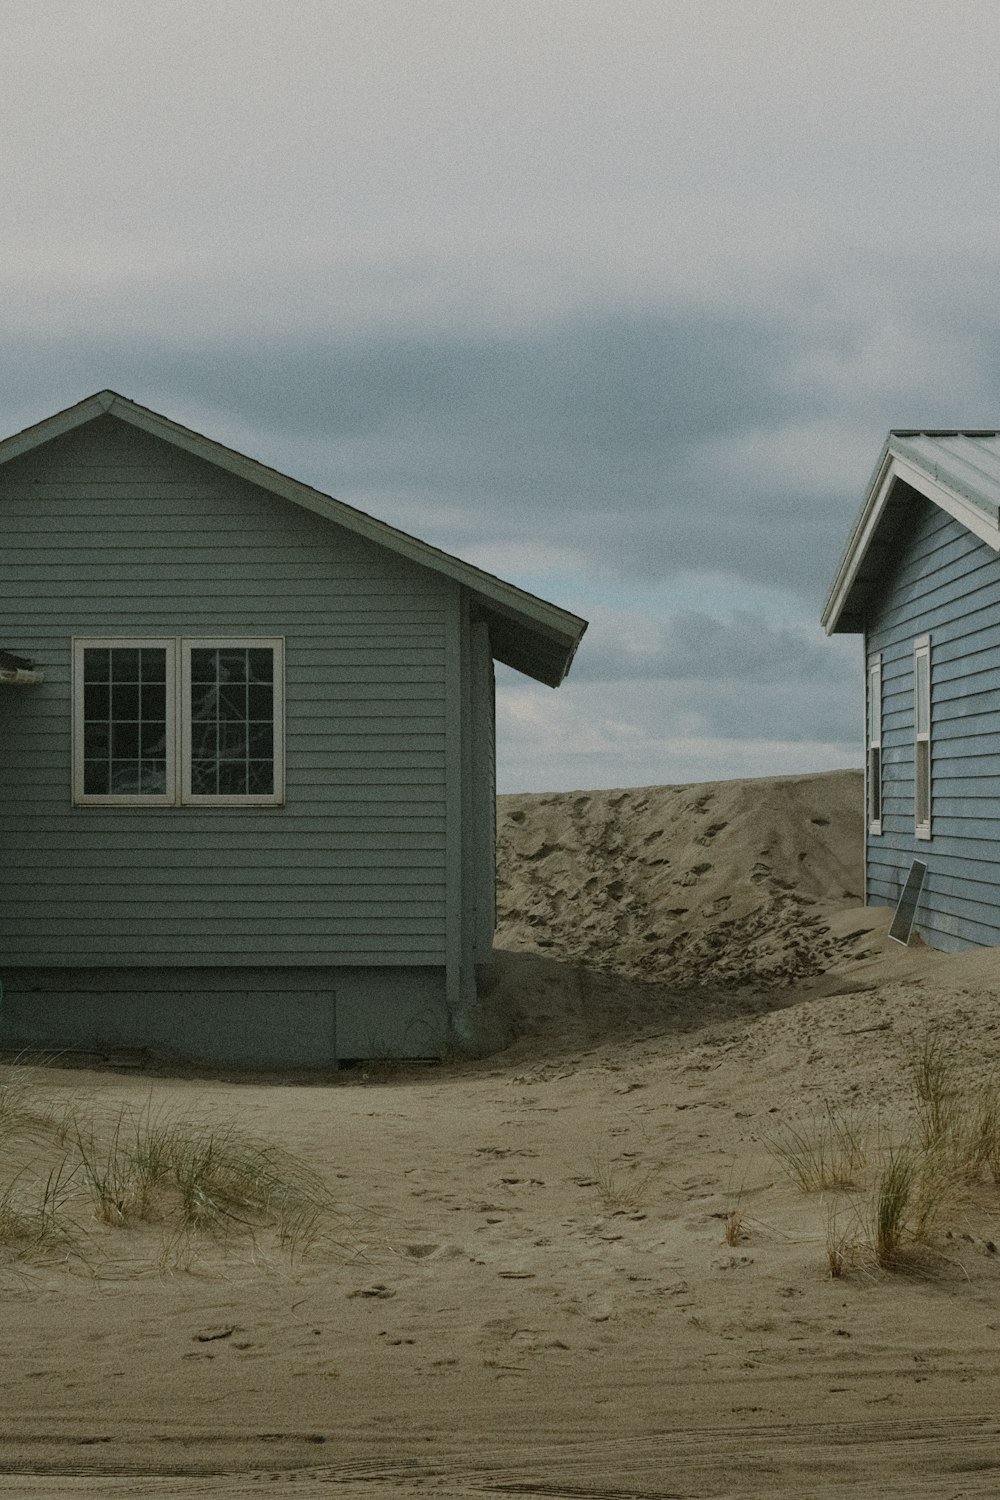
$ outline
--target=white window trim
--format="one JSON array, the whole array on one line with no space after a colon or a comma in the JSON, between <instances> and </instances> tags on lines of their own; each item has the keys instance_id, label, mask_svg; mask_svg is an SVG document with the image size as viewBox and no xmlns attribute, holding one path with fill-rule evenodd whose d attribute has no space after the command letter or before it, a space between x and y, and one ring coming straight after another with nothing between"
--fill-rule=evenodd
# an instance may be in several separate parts
<instances>
[{"instance_id":1,"label":"white window trim","mask_svg":"<svg viewBox=\"0 0 1000 1500\"><path fill-rule=\"evenodd\" d=\"M74 637L72 641L72 800L74 806L109 808L153 808L175 806L214 808L283 806L285 801L285 654L283 637L143 637L126 636L120 637ZM261 795L194 795L191 791L190 651L197 647L216 649L231 647L272 649L274 664L274 793ZM88 794L84 792L84 690L83 653L87 648L106 649L131 648L164 648L166 652L167 691L166 790L164 794Z\"/></svg>"},{"instance_id":2,"label":"white window trim","mask_svg":"<svg viewBox=\"0 0 1000 1500\"><path fill-rule=\"evenodd\" d=\"M882 663L881 653L869 657L867 676L866 725L867 750L866 759L866 811L868 831L873 835L882 835L882 789L883 785L882 762ZM874 818L873 777L874 751L878 752L878 777L877 796L878 816Z\"/></svg>"},{"instance_id":3,"label":"white window trim","mask_svg":"<svg viewBox=\"0 0 1000 1500\"><path fill-rule=\"evenodd\" d=\"M176 640L168 637L77 637L72 640L73 659L72 728L72 796L74 805L84 807L160 807L174 805L176 778L176 737L169 733L171 717L176 720ZM91 649L128 649L161 648L166 651L166 670L168 730L165 747L166 771L165 779L166 791L162 794L87 794L84 789L84 651Z\"/></svg>"},{"instance_id":4,"label":"white window trim","mask_svg":"<svg viewBox=\"0 0 1000 1500\"><path fill-rule=\"evenodd\" d=\"M932 790L932 754L931 735L932 713L931 674L931 640L929 634L914 640L913 657L914 680L913 695L914 729L914 832L916 838L929 840L931 836ZM927 778L926 792L927 796L926 818L921 820L918 799L918 768L919 746L926 742ZM919 674L921 661L926 661L927 687L927 725L924 731L918 731Z\"/></svg>"},{"instance_id":5,"label":"white window trim","mask_svg":"<svg viewBox=\"0 0 1000 1500\"><path fill-rule=\"evenodd\" d=\"M283 805L285 798L284 775L284 638L228 637L184 637L180 644L180 713L179 720L182 751L179 762L181 771L180 802L186 806L236 807ZM223 648L272 649L274 665L273 683L274 747L274 790L272 794L234 795L230 794L198 795L191 790L191 651L198 648L217 649Z\"/></svg>"}]
</instances>

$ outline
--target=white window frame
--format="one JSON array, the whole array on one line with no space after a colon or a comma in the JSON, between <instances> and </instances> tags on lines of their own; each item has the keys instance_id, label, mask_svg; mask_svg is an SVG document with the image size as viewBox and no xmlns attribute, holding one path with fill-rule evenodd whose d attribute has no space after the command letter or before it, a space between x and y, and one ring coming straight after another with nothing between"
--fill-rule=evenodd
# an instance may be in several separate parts
<instances>
[{"instance_id":1,"label":"white window frame","mask_svg":"<svg viewBox=\"0 0 1000 1500\"><path fill-rule=\"evenodd\" d=\"M284 638L226 637L185 637L180 643L180 734L182 751L179 764L181 773L180 800L184 806L275 806L284 804ZM270 794L215 794L201 795L193 793L191 785L191 754L192 734L191 711L191 652L196 649L271 649L273 657L273 749L274 791Z\"/></svg>"},{"instance_id":2,"label":"white window frame","mask_svg":"<svg viewBox=\"0 0 1000 1500\"><path fill-rule=\"evenodd\" d=\"M284 637L218 636L194 637L87 637L72 639L72 800L74 806L109 808L155 808L175 806L215 808L283 806L285 801L285 660ZM227 649L271 649L273 657L274 791L269 794L229 795L194 795L191 790L191 752L190 665L192 648ZM89 794L84 791L84 652L88 649L161 648L166 650L166 789L164 793Z\"/></svg>"},{"instance_id":3,"label":"white window frame","mask_svg":"<svg viewBox=\"0 0 1000 1500\"><path fill-rule=\"evenodd\" d=\"M913 656L914 683L913 698L914 728L914 830L916 839L931 839L932 787L932 754L931 735L932 713L931 676L931 637L926 635L914 641ZM921 677L926 681L926 716L922 724L921 707Z\"/></svg>"},{"instance_id":4,"label":"white window frame","mask_svg":"<svg viewBox=\"0 0 1000 1500\"><path fill-rule=\"evenodd\" d=\"M874 835L882 835L882 654L875 654L868 659L866 732L867 744L866 769L866 799L868 832Z\"/></svg>"},{"instance_id":5,"label":"white window frame","mask_svg":"<svg viewBox=\"0 0 1000 1500\"><path fill-rule=\"evenodd\" d=\"M171 733L171 724L176 718L176 640L168 637L76 637L72 643L73 690L72 697L72 792L74 805L84 807L159 807L175 804L176 768L176 739ZM84 652L88 649L148 649L162 648L166 653L166 701L167 731L165 747L166 768L164 793L129 793L87 794L84 789Z\"/></svg>"}]
</instances>

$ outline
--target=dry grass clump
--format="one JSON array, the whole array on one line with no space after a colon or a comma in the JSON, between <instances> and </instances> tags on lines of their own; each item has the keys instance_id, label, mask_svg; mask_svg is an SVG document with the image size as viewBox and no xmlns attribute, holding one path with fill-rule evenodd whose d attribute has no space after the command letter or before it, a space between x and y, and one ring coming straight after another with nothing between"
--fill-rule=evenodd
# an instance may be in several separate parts
<instances>
[{"instance_id":1,"label":"dry grass clump","mask_svg":"<svg viewBox=\"0 0 1000 1500\"><path fill-rule=\"evenodd\" d=\"M913 1126L898 1142L884 1140L882 1122L889 1101L881 1100L873 1122L864 1128L856 1117L827 1104L821 1117L804 1125L795 1122L781 1127L767 1140L771 1152L802 1192L847 1193L853 1220L851 1232L841 1230L835 1199L828 1215L826 1241L827 1266L833 1278L857 1264L892 1270L918 1267L941 1255L932 1243L946 1216L964 1210L976 1185L985 1182L1000 1189L1000 1079L995 1072L976 1078L980 1059L964 1059L958 1044L941 1026L931 1024L911 1040L905 1059Z\"/></svg>"},{"instance_id":2,"label":"dry grass clump","mask_svg":"<svg viewBox=\"0 0 1000 1500\"><path fill-rule=\"evenodd\" d=\"M291 1154L241 1131L233 1123L194 1120L173 1114L123 1106L111 1116L80 1100L60 1112L46 1107L37 1083L15 1068L0 1077L0 1255L7 1259L70 1258L94 1251L95 1240L86 1223L118 1228L157 1224L174 1241L195 1231L219 1239L271 1232L281 1248L295 1256L325 1243L336 1244L332 1230L337 1218L332 1192L322 1179Z\"/></svg>"},{"instance_id":3,"label":"dry grass clump","mask_svg":"<svg viewBox=\"0 0 1000 1500\"><path fill-rule=\"evenodd\" d=\"M24 1181L21 1173L0 1192L0 1251L11 1259L33 1259L54 1254L64 1255L77 1249L78 1239L75 1227L63 1211L70 1189L70 1178L61 1167L55 1167L43 1181Z\"/></svg>"},{"instance_id":4,"label":"dry grass clump","mask_svg":"<svg viewBox=\"0 0 1000 1500\"><path fill-rule=\"evenodd\" d=\"M638 1208L644 1201L650 1185L657 1174L658 1167L645 1165L638 1160L630 1160L621 1163L616 1161L605 1151L597 1151L589 1159L593 1183L604 1207L612 1212Z\"/></svg>"},{"instance_id":5,"label":"dry grass clump","mask_svg":"<svg viewBox=\"0 0 1000 1500\"><path fill-rule=\"evenodd\" d=\"M828 1191L853 1185L860 1170L866 1164L867 1152L858 1121L850 1112L837 1108L827 1100L821 1117L803 1125L787 1123L768 1139L769 1149L802 1192Z\"/></svg>"}]
</instances>

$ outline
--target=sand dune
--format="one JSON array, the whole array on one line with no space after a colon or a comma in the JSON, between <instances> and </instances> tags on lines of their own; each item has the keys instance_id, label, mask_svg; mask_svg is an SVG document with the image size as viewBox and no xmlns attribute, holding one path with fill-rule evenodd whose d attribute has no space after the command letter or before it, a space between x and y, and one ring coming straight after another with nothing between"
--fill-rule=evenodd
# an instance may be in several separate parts
<instances>
[{"instance_id":1,"label":"sand dune","mask_svg":"<svg viewBox=\"0 0 1000 1500\"><path fill-rule=\"evenodd\" d=\"M834 959L824 915L862 900L861 773L844 772L830 775L537 796L509 796L498 799L498 945L507 949L538 952L612 968L615 972L680 984L784 982L824 971Z\"/></svg>"},{"instance_id":2,"label":"sand dune","mask_svg":"<svg viewBox=\"0 0 1000 1500\"><path fill-rule=\"evenodd\" d=\"M882 1270L863 1250L872 1173L915 1123L907 1056L930 1022L953 1040L956 1098L1000 1064L997 954L938 955L886 941L887 914L859 908L860 777L843 775L500 800L501 947L491 1000L509 1008L515 1036L506 1051L474 1063L372 1068L316 1083L39 1069L35 1086L55 1103L84 1099L111 1116L125 1104L215 1112L286 1146L327 1177L342 1203L345 1250L290 1263L274 1242L203 1242L178 1259L155 1224L117 1231L90 1223L90 1264L22 1264L3 1271L5 1336L0 1347L0 1494L368 1496L728 1497L993 1496L1000 1458L1000 1196L988 1176L963 1184L921 1255L903 1271ZM853 1188L803 1194L783 1171L773 1143L789 1123L807 1131L830 1107L848 1116L869 1153ZM857 1249L838 1279L828 1274L830 1236Z\"/></svg>"}]
</instances>

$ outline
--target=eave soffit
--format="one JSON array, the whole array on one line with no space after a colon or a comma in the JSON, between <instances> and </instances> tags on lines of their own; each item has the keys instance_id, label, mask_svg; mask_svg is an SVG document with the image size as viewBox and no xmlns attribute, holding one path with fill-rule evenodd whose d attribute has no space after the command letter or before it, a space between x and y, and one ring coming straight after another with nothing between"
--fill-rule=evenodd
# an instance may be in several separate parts
<instances>
[{"instance_id":1,"label":"eave soffit","mask_svg":"<svg viewBox=\"0 0 1000 1500\"><path fill-rule=\"evenodd\" d=\"M872 568L881 553L887 562L893 549L900 508L900 498L906 485L943 510L990 547L1000 553L1000 434L996 431L920 430L893 430L885 443L820 618L827 634L861 632L864 596L882 567Z\"/></svg>"}]
</instances>

